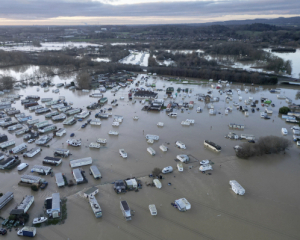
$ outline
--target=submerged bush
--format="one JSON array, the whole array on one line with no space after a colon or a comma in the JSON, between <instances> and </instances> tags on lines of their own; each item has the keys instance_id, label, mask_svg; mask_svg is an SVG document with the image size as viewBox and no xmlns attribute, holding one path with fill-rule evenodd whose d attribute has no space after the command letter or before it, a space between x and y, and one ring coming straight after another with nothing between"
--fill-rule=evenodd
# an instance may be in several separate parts
<instances>
[{"instance_id":1,"label":"submerged bush","mask_svg":"<svg viewBox=\"0 0 300 240\"><path fill-rule=\"evenodd\" d=\"M291 145L291 141L282 137L272 136L267 136L263 137L260 137L256 144L252 144L246 143L242 144L240 149L236 152L236 156L244 159L255 156L260 156L266 154L285 152Z\"/></svg>"}]
</instances>

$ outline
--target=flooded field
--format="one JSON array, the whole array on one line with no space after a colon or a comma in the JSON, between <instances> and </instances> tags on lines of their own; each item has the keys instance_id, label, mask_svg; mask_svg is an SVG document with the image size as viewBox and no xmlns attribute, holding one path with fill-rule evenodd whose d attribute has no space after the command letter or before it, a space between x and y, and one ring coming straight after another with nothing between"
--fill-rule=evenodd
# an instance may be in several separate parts
<instances>
[{"instance_id":1,"label":"flooded field","mask_svg":"<svg viewBox=\"0 0 300 240\"><path fill-rule=\"evenodd\" d=\"M125 118L119 127L112 127L113 117L101 120L101 126L89 126L81 128L86 119L82 123L78 122L72 126L63 126L62 122L54 122L59 127L65 127L68 133L62 137L56 137L49 142L50 148L43 147L43 151L33 158L24 159L19 153L21 161L29 164L28 168L19 173L16 169L0 172L1 192L13 191L15 196L13 200L1 210L0 215L4 218L27 195L34 195L35 201L29 210L29 227L34 218L43 213L44 199L59 191L61 198L67 197L67 219L63 225L42 227L37 229L37 239L143 239L210 239L221 240L242 239L246 240L263 239L300 239L299 223L300 217L299 199L300 191L298 184L300 177L299 147L294 143L286 154L266 155L247 160L237 159L233 147L243 141L223 138L230 132L252 134L257 138L269 135L282 136L281 128L286 127L290 133L284 137L292 140L291 124L287 124L278 113L279 108L288 104L282 99L277 99L276 95L268 91L275 86L268 86L261 88L257 86L231 85L222 90L233 89L233 101L225 102L226 93L221 95L207 83L201 85L195 84L178 84L150 77L148 82L156 81L156 88L165 90L158 92L158 98L163 99L166 87L174 87L175 91L178 87L192 89L191 96L182 100L183 92L173 101L196 102L192 110L177 111L177 118L170 118L164 110L160 112L140 110L144 107L139 98L134 104L128 100L129 87L123 88L114 94L109 89L104 95L109 101L104 107L109 108L113 99L118 99L118 107L112 107L112 115L121 115ZM89 166L80 167L85 171L88 183L58 189L53 176L42 176L50 183L46 189L34 192L29 188L17 185L22 174L38 175L29 171L33 165L41 165L45 156L52 156L55 148L68 148L73 155L63 159L63 164L53 168L54 173L63 172L68 180L73 178L69 160L87 157L92 157L94 165L98 166L103 178L98 181L88 174ZM9 93L23 95L22 99L29 95L38 95L42 98L64 96L67 102L73 101L72 107L78 107L85 110L86 106L98 100L89 96L93 91L85 92L61 88L58 94L52 93L53 86L47 93L41 87L38 92L36 86ZM258 104L260 111L250 112L248 117L234 107L232 102L239 102L237 88L241 90L242 103L251 96L255 101L263 97L271 99L275 106L269 120L262 119L259 112L265 109ZM179 172L174 160L178 154L190 154L199 160L210 159L213 163L212 175L202 174L199 170L199 161L193 161L183 165L185 171ZM112 181L135 177L142 180L143 188L138 192L114 193ZM82 193L91 186L96 186L100 189L96 197L102 209L103 217L99 219L95 217L87 200ZM175 172L163 175L162 188L147 187L146 183L153 181L148 176L155 167L163 168L171 165ZM214 97L219 97L221 101L213 103L215 110L221 114L210 115L205 103L197 100L196 94L206 94L210 89ZM191 210L184 212L179 211L170 204L179 198L186 198L191 204ZM126 200L134 214L132 221L126 222L120 209L120 200ZM236 180L246 189L245 196L238 196L230 189L229 180ZM18 99L13 106L35 119L45 120L45 115L38 115L26 110ZM205 148L202 142L207 139L214 142L222 147L222 151L217 153ZM281 88L280 94L288 97L298 104L296 97L297 89ZM99 138L107 138L107 144L100 149L89 149L88 144L95 141ZM66 141L73 132L76 139L81 139L82 143L81 147L68 147ZM17 145L23 142L23 138L10 133L5 128L0 132L7 134L9 139L15 139ZM149 144L145 139L146 134L159 135L159 141ZM228 127L229 123L245 124L245 130L233 130ZM158 216L151 216L148 208L149 204L155 204L158 212ZM182 127L181 122L186 119L195 119L195 124ZM174 146L177 140L183 141L188 149L183 150ZM11 239L19 239L14 228L5 238ZM120 158L119 149L125 149L128 155L127 159ZM150 145L157 152L153 157L146 151ZM158 148L162 143L170 149L164 153ZM110 130L119 131L119 136L107 135ZM54 83L73 81L73 79L61 81L58 77L54 77ZM226 116L224 112L229 105L234 109ZM89 118L93 118L99 110L93 110ZM202 107L202 113L196 113L196 107ZM157 122L164 122L164 127L158 127ZM28 149L35 147L35 143L30 143ZM135 82L139 81L143 75L139 75ZM165 105L172 100L166 98ZM139 120L134 120L133 116L138 116Z\"/></svg>"}]
</instances>

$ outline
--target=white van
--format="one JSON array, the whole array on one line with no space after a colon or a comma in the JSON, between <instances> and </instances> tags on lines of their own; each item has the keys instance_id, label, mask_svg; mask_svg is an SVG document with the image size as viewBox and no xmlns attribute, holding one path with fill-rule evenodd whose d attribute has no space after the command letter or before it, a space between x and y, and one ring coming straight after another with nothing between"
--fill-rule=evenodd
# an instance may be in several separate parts
<instances>
[{"instance_id":1,"label":"white van","mask_svg":"<svg viewBox=\"0 0 300 240\"><path fill-rule=\"evenodd\" d=\"M170 113L167 115L170 117L177 117L177 113L172 113L174 112Z\"/></svg>"},{"instance_id":2,"label":"white van","mask_svg":"<svg viewBox=\"0 0 300 240\"><path fill-rule=\"evenodd\" d=\"M164 174L173 172L173 170L172 166L168 166L168 167L163 168L162 173L164 173Z\"/></svg>"}]
</instances>

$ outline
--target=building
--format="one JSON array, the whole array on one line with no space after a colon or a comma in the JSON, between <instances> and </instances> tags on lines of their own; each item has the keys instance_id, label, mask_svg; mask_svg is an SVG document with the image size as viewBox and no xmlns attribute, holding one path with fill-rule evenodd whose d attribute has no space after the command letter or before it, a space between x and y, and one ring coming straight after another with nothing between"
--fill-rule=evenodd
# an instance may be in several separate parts
<instances>
[{"instance_id":1,"label":"building","mask_svg":"<svg viewBox=\"0 0 300 240\"><path fill-rule=\"evenodd\" d=\"M96 187L93 187L84 192L84 197L89 198L87 197L94 196L99 192L99 189Z\"/></svg>"},{"instance_id":2,"label":"building","mask_svg":"<svg viewBox=\"0 0 300 240\"><path fill-rule=\"evenodd\" d=\"M60 215L61 213L60 202L61 204L60 195L59 193L53 193L51 198L46 198L45 203L46 211L48 215L54 218L58 218Z\"/></svg>"}]
</instances>

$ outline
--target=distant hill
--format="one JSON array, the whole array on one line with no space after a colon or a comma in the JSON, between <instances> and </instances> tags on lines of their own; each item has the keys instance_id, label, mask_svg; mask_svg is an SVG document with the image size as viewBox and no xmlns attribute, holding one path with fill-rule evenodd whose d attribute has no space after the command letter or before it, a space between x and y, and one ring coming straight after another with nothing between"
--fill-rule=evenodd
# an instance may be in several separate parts
<instances>
[{"instance_id":1,"label":"distant hill","mask_svg":"<svg viewBox=\"0 0 300 240\"><path fill-rule=\"evenodd\" d=\"M300 17L285 18L281 17L281 18L267 19L263 19L243 20L233 20L221 22L210 22L206 23L190 24L186 24L188 25L197 26L220 25L241 25L258 23L274 25L281 26L295 26L300 27Z\"/></svg>"}]
</instances>

